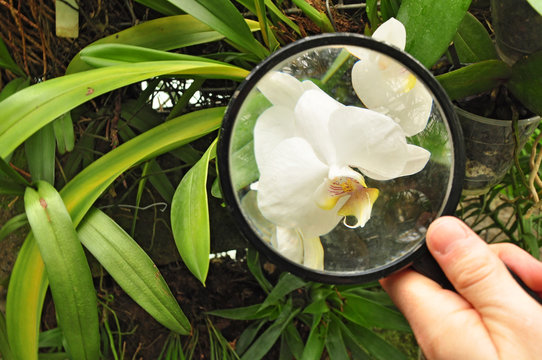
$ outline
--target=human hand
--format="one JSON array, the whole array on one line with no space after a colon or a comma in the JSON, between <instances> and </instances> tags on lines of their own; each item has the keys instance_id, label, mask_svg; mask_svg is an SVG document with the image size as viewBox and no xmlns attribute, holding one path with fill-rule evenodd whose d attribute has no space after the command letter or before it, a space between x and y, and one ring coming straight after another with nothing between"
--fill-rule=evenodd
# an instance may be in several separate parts
<instances>
[{"instance_id":1,"label":"human hand","mask_svg":"<svg viewBox=\"0 0 542 360\"><path fill-rule=\"evenodd\" d=\"M512 244L500 244L488 245L482 240L464 223L454 217L442 217L433 222L429 228L426 237L429 250L457 291L446 290L430 279L410 269L399 272L381 280L381 284L410 323L419 344L427 359L542 359L542 307L525 292L512 277L506 266L518 275L529 288L542 295L542 264L525 251Z\"/></svg>"}]
</instances>

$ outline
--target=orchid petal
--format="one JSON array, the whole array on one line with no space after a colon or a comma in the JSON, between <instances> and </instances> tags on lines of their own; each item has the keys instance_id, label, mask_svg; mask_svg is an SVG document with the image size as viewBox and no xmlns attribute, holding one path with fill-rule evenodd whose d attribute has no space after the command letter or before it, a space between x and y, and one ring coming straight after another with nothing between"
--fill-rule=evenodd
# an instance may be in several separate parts
<instances>
[{"instance_id":1,"label":"orchid petal","mask_svg":"<svg viewBox=\"0 0 542 360\"><path fill-rule=\"evenodd\" d=\"M290 228L299 228L309 237L322 235L332 230L341 219L333 210L327 211L318 207L315 201L315 192L327 176L329 168L317 158L310 145L305 139L294 137L282 141L270 154L267 162L259 165L260 175L258 186L258 205L263 215L270 221L279 226Z\"/></svg>"},{"instance_id":2,"label":"orchid petal","mask_svg":"<svg viewBox=\"0 0 542 360\"><path fill-rule=\"evenodd\" d=\"M429 160L431 153L424 148L414 145L409 144L407 147L408 159L402 172L400 176L406 176L418 173L424 168Z\"/></svg>"},{"instance_id":3,"label":"orchid petal","mask_svg":"<svg viewBox=\"0 0 542 360\"><path fill-rule=\"evenodd\" d=\"M320 89L308 90L300 97L294 110L296 117L296 126L298 133L310 143L315 153L322 162L327 163L335 156L333 145L330 141L328 130L328 123L332 112L344 106Z\"/></svg>"},{"instance_id":4,"label":"orchid petal","mask_svg":"<svg viewBox=\"0 0 542 360\"><path fill-rule=\"evenodd\" d=\"M304 252L303 265L310 268L318 270L324 270L324 251L319 237L314 237L308 238L304 237L303 240Z\"/></svg>"},{"instance_id":5,"label":"orchid petal","mask_svg":"<svg viewBox=\"0 0 542 360\"><path fill-rule=\"evenodd\" d=\"M400 176L407 160L407 146L406 139L402 130L391 118L371 110L354 107L344 107L332 113L329 125L329 134L336 149L336 158L333 163L338 166L347 165L358 168L365 174L369 176L376 174L379 180L391 179Z\"/></svg>"},{"instance_id":6,"label":"orchid petal","mask_svg":"<svg viewBox=\"0 0 542 360\"><path fill-rule=\"evenodd\" d=\"M420 81L411 73L393 60L380 56L379 62L362 60L355 63L352 72L352 84L356 93L366 107L390 116L400 125L407 136L412 136L420 132L425 128L432 109L433 99L430 93Z\"/></svg>"},{"instance_id":7,"label":"orchid petal","mask_svg":"<svg viewBox=\"0 0 542 360\"><path fill-rule=\"evenodd\" d=\"M306 89L301 82L291 75L282 72L274 71L265 75L258 83L257 87L259 91L263 93L266 98L274 105L282 105L293 109L297 101Z\"/></svg>"},{"instance_id":8,"label":"orchid petal","mask_svg":"<svg viewBox=\"0 0 542 360\"><path fill-rule=\"evenodd\" d=\"M378 27L371 37L374 39L392 45L402 50L406 49L405 48L406 42L406 30L403 24L398 20L392 17Z\"/></svg>"},{"instance_id":9,"label":"orchid petal","mask_svg":"<svg viewBox=\"0 0 542 360\"><path fill-rule=\"evenodd\" d=\"M272 244L275 250L285 257L294 262L302 264L304 257L304 246L303 241L298 231L294 229L277 226L276 228L275 235L272 240Z\"/></svg>"},{"instance_id":10,"label":"orchid petal","mask_svg":"<svg viewBox=\"0 0 542 360\"><path fill-rule=\"evenodd\" d=\"M254 148L255 156L258 167L267 160L264 160L274 148L282 141L290 137L295 136L295 116L292 109L282 106L274 106L264 111L258 118L254 128Z\"/></svg>"},{"instance_id":11,"label":"orchid petal","mask_svg":"<svg viewBox=\"0 0 542 360\"><path fill-rule=\"evenodd\" d=\"M379 194L379 190L375 188L361 188L353 192L347 202L339 209L338 214L345 217L344 224L348 227L355 228L364 226L370 218L373 205ZM356 224L351 225L347 223L347 218L351 216L355 217L357 220Z\"/></svg>"}]
</instances>

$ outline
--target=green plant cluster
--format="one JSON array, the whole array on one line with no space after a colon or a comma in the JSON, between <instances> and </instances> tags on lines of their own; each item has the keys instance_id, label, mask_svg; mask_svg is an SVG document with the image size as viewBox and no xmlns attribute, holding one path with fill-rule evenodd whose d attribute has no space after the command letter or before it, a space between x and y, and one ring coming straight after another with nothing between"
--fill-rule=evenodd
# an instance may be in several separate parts
<instances>
[{"instance_id":1,"label":"green plant cluster","mask_svg":"<svg viewBox=\"0 0 542 360\"><path fill-rule=\"evenodd\" d=\"M135 207L139 207L145 188L150 184L171 207L171 226L179 255L193 274L204 284L209 266L210 241L207 184L210 173L214 175L215 141L204 151L196 150L193 143L206 135L216 136L225 108L217 107L187 111L189 100L207 80L224 79L240 83L257 63L287 42L280 29L301 38L301 27L284 14L287 1L259 0L204 0L156 1L136 0L163 15L101 39L85 47L70 62L65 76L34 83L13 60L0 38L0 66L18 76L0 91L0 193L21 197L26 211L1 225L0 239L29 223L31 230L20 251L9 281L5 318L0 312L0 351L4 359L72 358L77 359L97 359L107 353L122 359L121 346L115 346L110 328L101 329L98 308L107 309L107 304L97 298L85 252L85 248L137 304L173 332L160 358L185 358L180 335L198 337L152 260L130 234L94 205L114 190L114 181L137 168L137 193ZM213 311L210 315L252 321L233 350L210 321L208 326L216 357L260 359L278 342L282 358L317 359L325 352L331 359L354 358L400 359L406 357L372 330L379 328L409 332L409 327L383 292L363 286L345 287L307 283L285 272L273 287L261 274L255 253L247 258L252 271L268 296L263 303L243 308ZM407 51L429 68L443 55L463 24L471 0L447 2L428 0L366 0L367 34L388 18L395 15L407 27ZM515 225L506 227L507 235L519 242L520 235L534 254L539 240L527 237L537 216L526 217L524 205L517 197L526 197L524 185L514 172L508 186L498 188L491 196L507 195L517 212ZM192 79L184 94L174 98L175 103L167 119L149 106L148 100L160 82ZM147 86L136 99L115 99L121 106L113 124L103 121L101 110L92 108L92 100L146 80ZM519 75L511 75L511 85L525 79L525 86L516 86L527 99L541 99L538 88L530 85L532 71L539 71L540 55L517 66ZM303 0L291 1L324 32L334 30L332 19ZM58 318L59 329L39 331L46 291L50 288ZM234 50L203 56L185 55L184 48L224 41ZM452 75L441 79L446 88L464 95L474 84L453 81ZM157 157L166 154L176 159L177 168L164 169ZM112 147L106 152L98 146L99 135L106 130ZM167 174L178 169L188 169L177 185ZM236 5L255 15L245 20ZM78 133L79 118L87 119L83 133ZM478 66L498 69L493 59ZM55 349L57 353L39 353L41 348ZM476 208L492 216L483 203ZM492 71L487 78L494 81Z\"/></svg>"}]
</instances>

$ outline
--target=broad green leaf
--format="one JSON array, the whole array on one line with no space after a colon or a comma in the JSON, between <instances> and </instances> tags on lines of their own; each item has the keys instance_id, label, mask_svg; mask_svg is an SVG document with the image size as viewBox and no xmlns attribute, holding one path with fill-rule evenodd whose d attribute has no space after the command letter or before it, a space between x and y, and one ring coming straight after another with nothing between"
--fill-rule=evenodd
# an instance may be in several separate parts
<instances>
[{"instance_id":1,"label":"broad green leaf","mask_svg":"<svg viewBox=\"0 0 542 360\"><path fill-rule=\"evenodd\" d=\"M497 86L511 77L511 72L509 67L503 62L499 60L487 60L478 63L472 64L462 68L437 76L437 79L444 88L451 99L454 100L463 98L467 96L478 94L482 92L490 90Z\"/></svg>"},{"instance_id":2,"label":"broad green leaf","mask_svg":"<svg viewBox=\"0 0 542 360\"><path fill-rule=\"evenodd\" d=\"M56 145L53 124L49 123L31 136L25 143L26 156L30 172L33 181L42 180L54 185L55 175L55 151Z\"/></svg>"},{"instance_id":3,"label":"broad green leaf","mask_svg":"<svg viewBox=\"0 0 542 360\"><path fill-rule=\"evenodd\" d=\"M331 320L328 325L327 335L325 341L325 346L327 350L330 359L348 359L349 357L344 340L343 339L340 326L339 321L335 321Z\"/></svg>"},{"instance_id":4,"label":"broad green leaf","mask_svg":"<svg viewBox=\"0 0 542 360\"><path fill-rule=\"evenodd\" d=\"M345 325L343 323L341 326L344 336L350 336L354 344L360 344L373 358L381 360L387 360L391 359L398 360L405 360L407 359L406 355L401 352L370 330L354 323L349 323Z\"/></svg>"},{"instance_id":5,"label":"broad green leaf","mask_svg":"<svg viewBox=\"0 0 542 360\"><path fill-rule=\"evenodd\" d=\"M455 0L445 1L423 0L403 0L400 7L396 18L403 23L406 29L407 39L405 50L427 67L431 67L442 55L446 51L454 36L469 7L471 0Z\"/></svg>"},{"instance_id":6,"label":"broad green leaf","mask_svg":"<svg viewBox=\"0 0 542 360\"><path fill-rule=\"evenodd\" d=\"M79 105L111 90L155 76L167 74L188 75L198 75L208 77L228 78L241 80L249 73L245 70L226 64L222 65L203 62L166 61L127 64L97 69L65 76L42 82L18 92L0 103L0 112L5 120L0 123L0 157L5 157L26 139L38 130L59 116Z\"/></svg>"},{"instance_id":7,"label":"broad green leaf","mask_svg":"<svg viewBox=\"0 0 542 360\"><path fill-rule=\"evenodd\" d=\"M284 298L288 294L295 290L300 288L306 285L307 283L301 279L295 276L290 273L284 272L281 276L279 280L268 295L265 300L261 305L261 309L278 304L280 300Z\"/></svg>"},{"instance_id":8,"label":"broad green leaf","mask_svg":"<svg viewBox=\"0 0 542 360\"><path fill-rule=\"evenodd\" d=\"M75 137L73 125L71 116L70 112L65 113L55 120L53 122L54 133L56 141L58 152L62 155L68 152L72 151L75 145Z\"/></svg>"},{"instance_id":9,"label":"broad green leaf","mask_svg":"<svg viewBox=\"0 0 542 360\"><path fill-rule=\"evenodd\" d=\"M120 227L109 217L100 210L92 209L83 220L77 230L82 243L115 280L127 294L156 320L171 330L180 334L190 334L191 325L183 313L165 281L154 263L141 247Z\"/></svg>"},{"instance_id":10,"label":"broad green leaf","mask_svg":"<svg viewBox=\"0 0 542 360\"><path fill-rule=\"evenodd\" d=\"M396 0L381 0L380 3L381 12L383 21L386 21L392 17L396 17L399 7L400 3Z\"/></svg>"},{"instance_id":11,"label":"broad green leaf","mask_svg":"<svg viewBox=\"0 0 542 360\"><path fill-rule=\"evenodd\" d=\"M122 44L139 46L147 48L166 51L215 41L223 39L224 35L214 30L206 24L189 15L177 15L151 20L134 26L96 41L88 46L100 44ZM66 71L67 74L89 70L92 68L82 61L79 53L71 61ZM259 30L259 23L252 20L244 20L252 32L253 31Z\"/></svg>"},{"instance_id":12,"label":"broad green leaf","mask_svg":"<svg viewBox=\"0 0 542 360\"><path fill-rule=\"evenodd\" d=\"M251 322L249 326L245 329L239 337L238 341L236 343L236 351L238 355L242 355L246 351L257 336L261 329L268 322L265 320L261 320L259 321L255 321Z\"/></svg>"},{"instance_id":13,"label":"broad green leaf","mask_svg":"<svg viewBox=\"0 0 542 360\"><path fill-rule=\"evenodd\" d=\"M321 316L317 316L313 318L313 322L306 342L304 350L302 355L301 360L317 360L321 359L323 351L325 346L325 342L327 329L321 322Z\"/></svg>"},{"instance_id":14,"label":"broad green leaf","mask_svg":"<svg viewBox=\"0 0 542 360\"><path fill-rule=\"evenodd\" d=\"M497 59L497 55L495 47L486 29L471 13L467 12L460 25L456 34L453 39L454 45L461 63L473 63L485 60Z\"/></svg>"},{"instance_id":15,"label":"broad green leaf","mask_svg":"<svg viewBox=\"0 0 542 360\"><path fill-rule=\"evenodd\" d=\"M37 184L38 190L27 188L24 199L26 213L46 268L59 325L62 329L71 356L76 359L86 359L93 360L99 357L100 348L97 302L95 291L89 267L81 244L78 238L69 214L59 194L48 182L40 181Z\"/></svg>"},{"instance_id":16,"label":"broad green leaf","mask_svg":"<svg viewBox=\"0 0 542 360\"><path fill-rule=\"evenodd\" d=\"M11 81L4 86L0 92L0 102L18 91L19 91L29 86L30 82L29 78L26 78L20 77Z\"/></svg>"},{"instance_id":17,"label":"broad green leaf","mask_svg":"<svg viewBox=\"0 0 542 360\"><path fill-rule=\"evenodd\" d=\"M255 39L241 14L229 0L170 0L177 6L186 12L226 37L230 41L241 49L253 54L262 59L269 55L269 51Z\"/></svg>"},{"instance_id":18,"label":"broad green leaf","mask_svg":"<svg viewBox=\"0 0 542 360\"><path fill-rule=\"evenodd\" d=\"M173 234L177 248L184 262L190 271L204 284L207 276L209 265L210 243L210 233L206 183L207 185L208 164L210 159L215 157L216 139L201 158L184 176L176 190L172 201L171 210L171 225Z\"/></svg>"},{"instance_id":19,"label":"broad green leaf","mask_svg":"<svg viewBox=\"0 0 542 360\"><path fill-rule=\"evenodd\" d=\"M293 3L302 10L305 15L310 19L324 32L335 32L334 28L326 14L319 11L308 3L306 0L292 0Z\"/></svg>"},{"instance_id":20,"label":"broad green leaf","mask_svg":"<svg viewBox=\"0 0 542 360\"><path fill-rule=\"evenodd\" d=\"M27 225L28 221L25 213L23 213L12 217L1 226L0 231L0 241L1 241L10 234L20 228Z\"/></svg>"},{"instance_id":21,"label":"broad green leaf","mask_svg":"<svg viewBox=\"0 0 542 360\"><path fill-rule=\"evenodd\" d=\"M509 88L515 97L521 101L524 106L538 115L542 115L542 50L525 58L524 58L515 63L512 67L512 76L508 85Z\"/></svg>"},{"instance_id":22,"label":"broad green leaf","mask_svg":"<svg viewBox=\"0 0 542 360\"><path fill-rule=\"evenodd\" d=\"M15 359L11 351L7 335L6 324L5 316L4 315L2 311L0 311L0 356L1 354L3 360L11 360Z\"/></svg>"},{"instance_id":23,"label":"broad green leaf","mask_svg":"<svg viewBox=\"0 0 542 360\"><path fill-rule=\"evenodd\" d=\"M258 360L263 358L279 338L281 334L290 323L300 310L298 309L292 310L292 305L288 306L285 306L278 317L252 344L243 355L240 359L247 360Z\"/></svg>"},{"instance_id":24,"label":"broad green leaf","mask_svg":"<svg viewBox=\"0 0 542 360\"><path fill-rule=\"evenodd\" d=\"M140 162L181 146L218 128L224 113L224 108L215 108L193 112L169 121L116 148L83 170L62 189L61 194L74 224L78 224L95 201L120 174ZM13 269L7 295L6 308L6 316L8 333L12 350L18 359L32 360L37 358L38 346L38 332L43 302L48 283L39 249L33 237L28 235L19 253Z\"/></svg>"},{"instance_id":25,"label":"broad green leaf","mask_svg":"<svg viewBox=\"0 0 542 360\"><path fill-rule=\"evenodd\" d=\"M541 15L542 15L542 0L527 0L528 3Z\"/></svg>"},{"instance_id":26,"label":"broad green leaf","mask_svg":"<svg viewBox=\"0 0 542 360\"><path fill-rule=\"evenodd\" d=\"M219 316L225 318L235 320L252 320L268 318L274 310L270 308L262 310L260 309L261 305L259 304L255 304L244 307L228 309L224 309L214 310L206 313L209 315Z\"/></svg>"},{"instance_id":27,"label":"broad green leaf","mask_svg":"<svg viewBox=\"0 0 542 360\"><path fill-rule=\"evenodd\" d=\"M296 359L300 359L302 355L304 347L303 341L294 323L292 321L286 328L284 334L290 350Z\"/></svg>"},{"instance_id":28,"label":"broad green leaf","mask_svg":"<svg viewBox=\"0 0 542 360\"><path fill-rule=\"evenodd\" d=\"M22 69L17 65L9 53L9 52L2 38L0 36L0 68L4 68L11 71L17 75L21 76L22 77L26 77L26 75Z\"/></svg>"},{"instance_id":29,"label":"broad green leaf","mask_svg":"<svg viewBox=\"0 0 542 360\"><path fill-rule=\"evenodd\" d=\"M385 329L389 329L408 332L411 331L410 327L405 318L399 312L377 303L356 295L343 293L344 299L345 297L343 308L340 315L352 322L368 328L377 327Z\"/></svg>"}]
</instances>

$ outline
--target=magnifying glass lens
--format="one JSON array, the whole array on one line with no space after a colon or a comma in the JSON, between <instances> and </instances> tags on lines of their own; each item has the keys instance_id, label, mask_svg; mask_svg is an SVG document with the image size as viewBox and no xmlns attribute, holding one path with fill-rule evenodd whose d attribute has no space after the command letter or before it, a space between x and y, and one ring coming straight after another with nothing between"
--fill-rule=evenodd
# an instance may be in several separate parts
<instances>
[{"instance_id":1,"label":"magnifying glass lens","mask_svg":"<svg viewBox=\"0 0 542 360\"><path fill-rule=\"evenodd\" d=\"M301 269L302 275L321 274L331 277L375 278L408 264L408 258L423 246L426 229L431 221L444 213L450 202L454 179L455 149L450 125L449 100L443 98L437 83L417 62L398 50L365 38L328 38L326 43L306 41L299 49L287 49L257 68L242 86L228 109L221 135L226 156L223 170L228 173L222 187L242 224L242 230L257 247L291 269Z\"/></svg>"}]
</instances>

